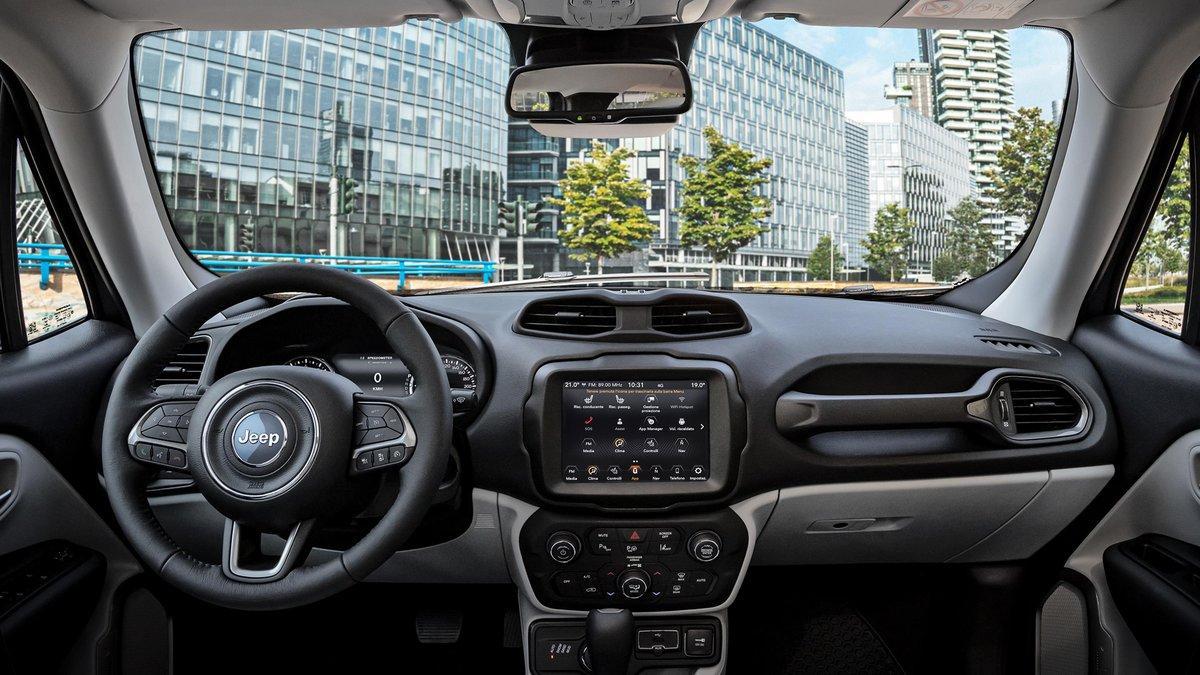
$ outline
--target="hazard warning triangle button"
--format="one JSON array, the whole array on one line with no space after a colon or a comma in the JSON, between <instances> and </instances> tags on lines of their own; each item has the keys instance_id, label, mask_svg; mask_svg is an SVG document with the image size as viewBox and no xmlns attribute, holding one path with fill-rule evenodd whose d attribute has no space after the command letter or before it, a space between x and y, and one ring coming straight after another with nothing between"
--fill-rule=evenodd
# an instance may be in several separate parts
<instances>
[{"instance_id":1,"label":"hazard warning triangle button","mask_svg":"<svg viewBox=\"0 0 1200 675\"><path fill-rule=\"evenodd\" d=\"M646 530L641 528L635 528L631 529L620 529L620 535L624 541L633 542L637 542L644 541L646 534Z\"/></svg>"}]
</instances>

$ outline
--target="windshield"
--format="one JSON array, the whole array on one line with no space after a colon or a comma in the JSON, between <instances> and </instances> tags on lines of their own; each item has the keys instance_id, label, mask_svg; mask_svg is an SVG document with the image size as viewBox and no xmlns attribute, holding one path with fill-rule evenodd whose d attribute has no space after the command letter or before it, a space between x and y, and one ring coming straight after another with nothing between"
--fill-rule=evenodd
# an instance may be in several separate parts
<instances>
[{"instance_id":1,"label":"windshield","mask_svg":"<svg viewBox=\"0 0 1200 675\"><path fill-rule=\"evenodd\" d=\"M180 240L205 267L219 274L276 262L309 262L341 267L400 292L489 284L554 274L677 273L669 283L779 292L827 292L869 284L876 290L939 289L990 270L1015 249L1036 214L1058 137L1070 69L1070 44L1055 30L1027 28L1008 31L819 28L793 22L722 19L700 30L689 64L696 103L664 137L602 141L549 138L503 112L505 87L511 67L508 41L500 26L476 20L337 30L164 32L140 37L134 48L136 92L163 199Z\"/></svg>"}]
</instances>

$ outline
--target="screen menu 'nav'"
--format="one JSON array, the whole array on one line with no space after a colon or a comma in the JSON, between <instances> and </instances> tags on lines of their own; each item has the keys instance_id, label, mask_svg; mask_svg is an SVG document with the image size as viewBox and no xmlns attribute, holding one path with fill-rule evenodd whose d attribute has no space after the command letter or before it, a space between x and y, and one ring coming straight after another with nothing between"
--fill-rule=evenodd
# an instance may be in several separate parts
<instances>
[{"instance_id":1,"label":"screen menu 'nav'","mask_svg":"<svg viewBox=\"0 0 1200 675\"><path fill-rule=\"evenodd\" d=\"M569 380L563 383L562 414L562 457L563 479L568 482L638 482L703 481L709 478L709 427L708 384L707 380Z\"/></svg>"}]
</instances>

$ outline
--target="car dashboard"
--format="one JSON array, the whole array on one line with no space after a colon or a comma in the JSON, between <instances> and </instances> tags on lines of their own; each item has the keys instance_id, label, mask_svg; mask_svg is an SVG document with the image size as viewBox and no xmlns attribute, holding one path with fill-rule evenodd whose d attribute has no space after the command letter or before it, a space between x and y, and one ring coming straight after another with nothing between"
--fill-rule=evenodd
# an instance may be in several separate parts
<instances>
[{"instance_id":1,"label":"car dashboard","mask_svg":"<svg viewBox=\"0 0 1200 675\"><path fill-rule=\"evenodd\" d=\"M416 312L439 350L453 394L455 425L453 456L439 500L412 541L370 579L381 582L515 582L519 589L529 672L558 672L554 655L582 646L583 611L612 606L633 608L648 642L635 650L636 658L656 667L717 667L723 659L727 614L750 565L870 562L938 563L1001 560L1032 555L1086 506L1111 476L1116 442L1103 385L1086 357L1068 344L954 307L838 298L660 289L586 290L418 295L403 300ZM264 309L207 323L176 367L201 386L237 369L280 364L333 370L352 380L366 395L402 400L418 383L387 348L378 329L353 309L329 298L294 297ZM328 528L311 555L319 559L348 545L372 515L370 507ZM163 496L154 505L166 527L200 515L177 513L179 500ZM378 472L382 492L399 488L385 472Z\"/></svg>"}]
</instances>

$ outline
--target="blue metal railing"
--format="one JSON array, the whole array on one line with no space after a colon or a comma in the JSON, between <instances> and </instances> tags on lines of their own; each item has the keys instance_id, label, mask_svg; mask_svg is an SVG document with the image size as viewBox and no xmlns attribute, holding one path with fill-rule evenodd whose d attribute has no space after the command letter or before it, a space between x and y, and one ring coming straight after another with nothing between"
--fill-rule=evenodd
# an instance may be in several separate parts
<instances>
[{"instance_id":1,"label":"blue metal railing","mask_svg":"<svg viewBox=\"0 0 1200 675\"><path fill-rule=\"evenodd\" d=\"M398 290L403 289L409 276L421 277L454 276L480 276L482 283L491 283L496 271L496 263L492 261L471 261L407 258L393 258L358 256L335 256L308 254L257 253L205 250L197 250L192 252L205 267L217 273L226 273L283 262L292 262L321 264L365 276L396 276ZM20 268L39 270L41 289L49 288L51 272L70 269L73 265L61 244L27 243L18 243L18 264Z\"/></svg>"}]
</instances>

